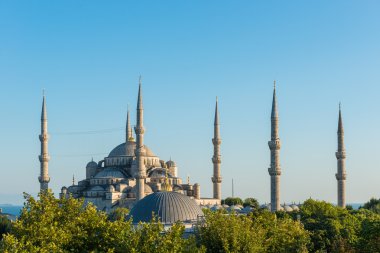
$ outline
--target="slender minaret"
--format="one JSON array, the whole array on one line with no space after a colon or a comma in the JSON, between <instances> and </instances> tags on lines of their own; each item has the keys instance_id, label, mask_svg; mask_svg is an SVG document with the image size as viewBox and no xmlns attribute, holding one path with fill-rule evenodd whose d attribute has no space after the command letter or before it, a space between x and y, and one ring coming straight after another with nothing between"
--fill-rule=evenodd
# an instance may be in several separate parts
<instances>
[{"instance_id":1,"label":"slender minaret","mask_svg":"<svg viewBox=\"0 0 380 253\"><path fill-rule=\"evenodd\" d=\"M336 175L338 190L338 206L344 208L346 207L345 192L346 171L345 164L346 155L344 141L344 132L342 116L341 111L341 106L339 106L339 112L338 133L337 131L338 137L338 149L336 153L337 163L337 171Z\"/></svg>"},{"instance_id":2,"label":"slender minaret","mask_svg":"<svg viewBox=\"0 0 380 253\"><path fill-rule=\"evenodd\" d=\"M48 189L48 183L50 182L50 178L48 174L48 163L50 159L50 157L48 153L48 141L49 139L47 121L47 114L45 96L44 94L43 96L42 110L41 117L41 133L39 137L41 144L41 155L39 156L40 166L40 175L38 179L39 179L40 185L40 191L43 191Z\"/></svg>"},{"instance_id":3,"label":"slender minaret","mask_svg":"<svg viewBox=\"0 0 380 253\"><path fill-rule=\"evenodd\" d=\"M126 128L126 144L129 141L133 141L133 136L132 129L130 125L130 115L129 106L127 112Z\"/></svg>"},{"instance_id":4,"label":"slender minaret","mask_svg":"<svg viewBox=\"0 0 380 253\"><path fill-rule=\"evenodd\" d=\"M280 158L279 151L280 153L281 143L279 137L279 119L277 106L276 89L276 83L274 80L274 88L272 105L271 124L271 139L268 143L271 153L271 166L268 170L269 174L271 177L271 211L274 212L280 210L280 181L281 171L280 162Z\"/></svg>"},{"instance_id":5,"label":"slender minaret","mask_svg":"<svg viewBox=\"0 0 380 253\"><path fill-rule=\"evenodd\" d=\"M143 103L142 96L141 79L140 75L139 84L138 98L137 107L137 117L135 129L136 139L136 151L137 168L138 170L136 174L137 191L136 198L138 200L144 198L145 194L144 190L145 186L146 173L144 161L145 152L144 141L144 132L145 130L143 124Z\"/></svg>"},{"instance_id":6,"label":"slender minaret","mask_svg":"<svg viewBox=\"0 0 380 253\"><path fill-rule=\"evenodd\" d=\"M219 124L218 102L218 99L216 99L215 115L214 122L214 137L212 141L214 148L214 154L212 159L213 165L213 175L212 179L213 185L213 198L216 199L221 199L221 184L222 180L220 168L221 166L221 162L220 145L222 141L220 137Z\"/></svg>"}]
</instances>

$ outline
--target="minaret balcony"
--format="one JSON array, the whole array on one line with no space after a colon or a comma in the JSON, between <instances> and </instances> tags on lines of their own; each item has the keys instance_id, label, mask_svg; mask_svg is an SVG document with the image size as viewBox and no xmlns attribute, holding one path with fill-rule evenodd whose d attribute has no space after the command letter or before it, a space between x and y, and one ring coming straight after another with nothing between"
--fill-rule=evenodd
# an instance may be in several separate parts
<instances>
[{"instance_id":1,"label":"minaret balcony","mask_svg":"<svg viewBox=\"0 0 380 253\"><path fill-rule=\"evenodd\" d=\"M221 138L213 138L212 141L213 144L216 145L221 145L222 141Z\"/></svg>"},{"instance_id":2,"label":"minaret balcony","mask_svg":"<svg viewBox=\"0 0 380 253\"><path fill-rule=\"evenodd\" d=\"M145 171L139 171L137 172L135 177L137 178L135 179L145 179L147 177Z\"/></svg>"},{"instance_id":3,"label":"minaret balcony","mask_svg":"<svg viewBox=\"0 0 380 253\"><path fill-rule=\"evenodd\" d=\"M339 159L345 159L346 157L346 152L344 151L340 151L336 152L336 158Z\"/></svg>"},{"instance_id":4,"label":"minaret balcony","mask_svg":"<svg viewBox=\"0 0 380 253\"><path fill-rule=\"evenodd\" d=\"M43 154L39 156L39 161L42 162L48 162L50 160L50 156L47 154Z\"/></svg>"},{"instance_id":5,"label":"minaret balcony","mask_svg":"<svg viewBox=\"0 0 380 253\"><path fill-rule=\"evenodd\" d=\"M135 131L135 132L137 135L144 134L145 130L143 126L136 126L134 127Z\"/></svg>"},{"instance_id":6,"label":"minaret balcony","mask_svg":"<svg viewBox=\"0 0 380 253\"><path fill-rule=\"evenodd\" d=\"M49 134L45 133L40 135L39 134L39 139L41 142L45 142L49 140L50 137Z\"/></svg>"},{"instance_id":7,"label":"minaret balcony","mask_svg":"<svg viewBox=\"0 0 380 253\"><path fill-rule=\"evenodd\" d=\"M268 172L270 176L280 176L282 173L280 169L276 169L268 168Z\"/></svg>"},{"instance_id":8,"label":"minaret balcony","mask_svg":"<svg viewBox=\"0 0 380 253\"><path fill-rule=\"evenodd\" d=\"M212 162L215 164L220 164L221 162L221 157L219 156L215 156L212 158Z\"/></svg>"},{"instance_id":9,"label":"minaret balcony","mask_svg":"<svg viewBox=\"0 0 380 253\"><path fill-rule=\"evenodd\" d=\"M222 177L215 177L215 176L211 178L212 182L215 183L221 183L222 181Z\"/></svg>"},{"instance_id":10,"label":"minaret balcony","mask_svg":"<svg viewBox=\"0 0 380 253\"><path fill-rule=\"evenodd\" d=\"M38 179L40 183L49 183L50 181L50 177L46 176L39 176Z\"/></svg>"},{"instance_id":11,"label":"minaret balcony","mask_svg":"<svg viewBox=\"0 0 380 253\"><path fill-rule=\"evenodd\" d=\"M336 173L335 175L337 180L339 181L344 180L346 180L347 176L347 174L346 173L340 174Z\"/></svg>"},{"instance_id":12,"label":"minaret balcony","mask_svg":"<svg viewBox=\"0 0 380 253\"><path fill-rule=\"evenodd\" d=\"M279 139L275 140L272 140L268 142L268 145L271 150L279 150L281 147L281 143Z\"/></svg>"}]
</instances>

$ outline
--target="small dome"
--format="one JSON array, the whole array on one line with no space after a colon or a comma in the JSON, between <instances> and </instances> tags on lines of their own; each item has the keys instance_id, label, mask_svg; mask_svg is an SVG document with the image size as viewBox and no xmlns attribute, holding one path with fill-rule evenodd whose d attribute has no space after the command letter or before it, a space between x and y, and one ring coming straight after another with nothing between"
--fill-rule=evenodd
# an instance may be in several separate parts
<instances>
[{"instance_id":1,"label":"small dome","mask_svg":"<svg viewBox=\"0 0 380 253\"><path fill-rule=\"evenodd\" d=\"M67 193L67 186L66 188L65 186L61 188L61 193Z\"/></svg>"},{"instance_id":2,"label":"small dome","mask_svg":"<svg viewBox=\"0 0 380 253\"><path fill-rule=\"evenodd\" d=\"M174 161L170 160L166 162L167 167L169 168L176 167L176 163Z\"/></svg>"},{"instance_id":3,"label":"small dome","mask_svg":"<svg viewBox=\"0 0 380 253\"><path fill-rule=\"evenodd\" d=\"M137 202L130 212L129 216L132 217L134 223L143 222L150 222L152 218L152 213L154 213L163 224L173 224L178 221L184 222L188 222L197 220L198 216L203 216L203 213L201 209L194 200L182 194L174 192L157 192L147 196L141 200Z\"/></svg>"},{"instance_id":4,"label":"small dome","mask_svg":"<svg viewBox=\"0 0 380 253\"><path fill-rule=\"evenodd\" d=\"M128 141L126 145L126 143L123 143L119 145L112 150L109 155L109 157L125 156L129 156L133 157L135 156L136 142L132 141ZM156 155L145 145L146 156L151 157L155 157Z\"/></svg>"},{"instance_id":5,"label":"small dome","mask_svg":"<svg viewBox=\"0 0 380 253\"><path fill-rule=\"evenodd\" d=\"M87 164L86 167L88 169L92 168L96 169L98 165L97 164L97 163L92 160L92 161Z\"/></svg>"},{"instance_id":6,"label":"small dome","mask_svg":"<svg viewBox=\"0 0 380 253\"><path fill-rule=\"evenodd\" d=\"M104 168L102 171L98 172L95 176L95 178L126 178L127 176L122 172L119 169L115 168Z\"/></svg>"},{"instance_id":7,"label":"small dome","mask_svg":"<svg viewBox=\"0 0 380 253\"><path fill-rule=\"evenodd\" d=\"M153 191L151 187L147 184L145 184L144 189L144 191L145 195L149 195L149 194L153 193ZM137 193L137 185L136 185L132 187L131 192L135 193L136 195Z\"/></svg>"},{"instance_id":8,"label":"small dome","mask_svg":"<svg viewBox=\"0 0 380 253\"><path fill-rule=\"evenodd\" d=\"M283 208L285 212L292 212L293 210L293 208L288 205L284 205Z\"/></svg>"},{"instance_id":9,"label":"small dome","mask_svg":"<svg viewBox=\"0 0 380 253\"><path fill-rule=\"evenodd\" d=\"M298 206L296 204L292 204L294 205L291 205L291 207L293 210L294 211L299 211L300 210Z\"/></svg>"}]
</instances>

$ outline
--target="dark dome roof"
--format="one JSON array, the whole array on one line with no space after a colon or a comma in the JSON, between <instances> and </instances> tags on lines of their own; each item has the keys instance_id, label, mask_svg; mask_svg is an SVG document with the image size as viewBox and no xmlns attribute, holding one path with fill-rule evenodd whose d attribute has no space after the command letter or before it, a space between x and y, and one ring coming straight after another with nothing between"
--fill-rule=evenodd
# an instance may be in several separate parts
<instances>
[{"instance_id":1,"label":"dark dome roof","mask_svg":"<svg viewBox=\"0 0 380 253\"><path fill-rule=\"evenodd\" d=\"M194 200L182 194L175 192L157 192L149 195L137 202L130 212L129 216L131 216L134 223L143 222L150 222L152 218L152 213L158 217L160 221L164 224L172 224L178 221L187 222L195 220L200 216L203 216L203 213L201 209Z\"/></svg>"},{"instance_id":2,"label":"dark dome roof","mask_svg":"<svg viewBox=\"0 0 380 253\"><path fill-rule=\"evenodd\" d=\"M114 148L111 152L110 151L109 157L122 156L129 156L133 157L135 156L136 142L132 141L128 141L126 146L126 143L123 143ZM151 157L156 155L145 145L146 156L150 156ZM127 149L127 153L126 151Z\"/></svg>"},{"instance_id":3,"label":"dark dome roof","mask_svg":"<svg viewBox=\"0 0 380 253\"><path fill-rule=\"evenodd\" d=\"M86 167L87 168L95 168L96 169L98 165L97 164L96 162L92 161L88 163Z\"/></svg>"},{"instance_id":4,"label":"dark dome roof","mask_svg":"<svg viewBox=\"0 0 380 253\"><path fill-rule=\"evenodd\" d=\"M176 167L176 163L174 161L170 160L171 161L167 161L166 164L169 168L172 167Z\"/></svg>"}]
</instances>

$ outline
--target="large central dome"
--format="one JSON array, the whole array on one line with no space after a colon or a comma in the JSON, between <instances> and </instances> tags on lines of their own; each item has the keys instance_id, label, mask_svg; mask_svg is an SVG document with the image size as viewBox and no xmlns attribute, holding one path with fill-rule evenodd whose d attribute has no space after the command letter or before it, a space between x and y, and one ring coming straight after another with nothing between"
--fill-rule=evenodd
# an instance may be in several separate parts
<instances>
[{"instance_id":1,"label":"large central dome","mask_svg":"<svg viewBox=\"0 0 380 253\"><path fill-rule=\"evenodd\" d=\"M130 212L129 216L132 217L134 223L143 222L150 222L152 218L152 214L156 215L160 221L164 224L173 224L178 221L185 222L189 222L197 220L198 217L204 215L201 209L194 200L189 197L179 193L175 192L157 192L147 196L141 200L134 206Z\"/></svg>"},{"instance_id":2,"label":"large central dome","mask_svg":"<svg viewBox=\"0 0 380 253\"><path fill-rule=\"evenodd\" d=\"M112 150L109 155L109 157L126 156L135 156L136 144L136 142L134 141L128 141L125 143L123 143L119 145ZM154 157L156 156L145 144L146 156L150 157Z\"/></svg>"}]
</instances>

